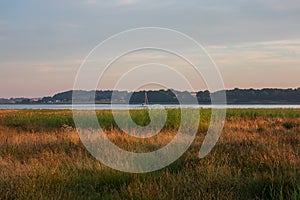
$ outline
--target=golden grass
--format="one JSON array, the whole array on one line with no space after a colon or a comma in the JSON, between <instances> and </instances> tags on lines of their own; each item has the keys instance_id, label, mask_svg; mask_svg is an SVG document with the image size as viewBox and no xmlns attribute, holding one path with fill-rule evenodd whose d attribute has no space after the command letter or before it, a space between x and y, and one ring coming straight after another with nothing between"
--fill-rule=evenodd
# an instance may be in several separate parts
<instances>
[{"instance_id":1,"label":"golden grass","mask_svg":"<svg viewBox=\"0 0 300 200\"><path fill-rule=\"evenodd\" d=\"M253 118L227 118L223 132L216 146L210 154L203 159L198 159L198 152L204 137L204 133L199 133L189 150L177 161L165 169L155 172L133 176L129 174L113 170L101 164L88 153L82 144L76 131L68 126L49 132L33 132L0 125L0 199L46 199L50 198L59 199L73 199L77 198L84 199L90 198L117 199L239 199L300 199L300 118L275 118L261 117ZM144 140L131 137L115 129L106 132L107 136L120 147L131 150L152 150L166 145L176 135L175 131L165 131L154 137ZM283 124L292 122L293 126L287 128ZM10 111L0 111L2 115Z\"/></svg>"}]
</instances>

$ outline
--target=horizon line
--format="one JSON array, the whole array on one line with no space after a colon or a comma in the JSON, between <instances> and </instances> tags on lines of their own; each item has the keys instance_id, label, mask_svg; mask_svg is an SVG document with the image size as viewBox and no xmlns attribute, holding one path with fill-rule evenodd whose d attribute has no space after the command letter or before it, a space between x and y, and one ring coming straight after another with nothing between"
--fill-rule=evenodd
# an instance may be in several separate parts
<instances>
[{"instance_id":1,"label":"horizon line","mask_svg":"<svg viewBox=\"0 0 300 200\"><path fill-rule=\"evenodd\" d=\"M164 89L145 90L130 91L122 90L105 89L87 90L83 89L81 90L77 90L71 89L57 92L52 95L47 95L36 97L27 97L23 96L15 97L0 97L0 99L15 99L19 98L30 99L37 99L47 97L52 97L58 94L71 91L84 91L88 92L95 91L113 91L126 92L130 93L131 92L142 92L146 91L147 92L152 91L156 91L165 90L163 91L171 90L181 92L187 92L191 93L200 92L210 91L206 89L207 90L189 91L186 90L182 91L183 90L167 89L166 88ZM285 87L287 88L271 87L253 88L254 87L244 88L235 87L233 88L228 88L223 90L219 90L211 92L211 93L215 93L221 91L228 91L237 89L242 90L260 90L269 89L288 90L290 89L295 90L300 89L300 86L296 86L298 87Z\"/></svg>"}]
</instances>

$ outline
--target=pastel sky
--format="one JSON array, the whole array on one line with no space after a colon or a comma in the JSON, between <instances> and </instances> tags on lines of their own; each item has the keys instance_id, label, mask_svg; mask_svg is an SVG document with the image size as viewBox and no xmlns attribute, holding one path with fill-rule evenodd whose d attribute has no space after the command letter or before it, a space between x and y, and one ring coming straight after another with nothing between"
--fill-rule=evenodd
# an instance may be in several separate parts
<instances>
[{"instance_id":1,"label":"pastel sky","mask_svg":"<svg viewBox=\"0 0 300 200\"><path fill-rule=\"evenodd\" d=\"M108 1L94 0L53 0L49 1L35 0L0 0L0 97L37 97L51 95L61 91L72 89L77 71L81 63L88 53L99 43L114 34L128 29L148 26L163 27L177 30L191 36L205 47L218 66L226 88L262 88L266 87L293 88L300 87L300 1L296 0L191 0L112 0Z\"/></svg>"}]
</instances>

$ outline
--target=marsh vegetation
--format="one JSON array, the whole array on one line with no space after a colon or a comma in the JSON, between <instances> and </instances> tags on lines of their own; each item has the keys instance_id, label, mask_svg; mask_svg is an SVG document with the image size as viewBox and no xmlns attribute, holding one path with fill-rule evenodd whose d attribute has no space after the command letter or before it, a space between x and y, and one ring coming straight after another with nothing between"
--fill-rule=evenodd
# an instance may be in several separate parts
<instances>
[{"instance_id":1,"label":"marsh vegetation","mask_svg":"<svg viewBox=\"0 0 300 200\"><path fill-rule=\"evenodd\" d=\"M198 153L208 127L210 118L210 110L203 109L201 113L198 132L195 140L187 152L168 167L155 172L143 174L130 174L111 169L103 165L89 154L81 142L75 129L71 110L0 110L0 199L146 199L300 199L300 110L294 109L232 109L228 110L224 129L221 137L211 153L203 159L198 159ZM140 139L132 137L122 132L115 123L110 111L97 111L98 119L106 134L114 143L123 148L132 151L151 151L166 145L174 136L178 127L180 111L170 109L168 113L168 119L162 131L157 136L146 139ZM149 123L146 111L131 111L131 116L138 124L143 125Z\"/></svg>"}]
</instances>

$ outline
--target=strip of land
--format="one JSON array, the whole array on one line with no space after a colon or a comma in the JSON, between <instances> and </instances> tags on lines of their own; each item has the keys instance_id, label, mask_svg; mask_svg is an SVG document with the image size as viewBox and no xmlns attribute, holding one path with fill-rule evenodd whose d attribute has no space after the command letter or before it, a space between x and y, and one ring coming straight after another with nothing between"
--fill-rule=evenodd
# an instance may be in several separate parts
<instances>
[{"instance_id":1,"label":"strip of land","mask_svg":"<svg viewBox=\"0 0 300 200\"><path fill-rule=\"evenodd\" d=\"M75 101L79 103L89 103L108 104L115 103L121 104L125 103L136 104L140 104L145 103L145 94L147 97L147 103L154 104L179 104L178 98L179 99L186 104L193 104L195 103L194 99L196 98L199 104L211 104L211 97L214 96L217 98L220 93L225 91L210 92L206 91L191 92L183 91L179 91L168 89L170 90L142 91L133 92L123 91L114 91L110 90L100 91L67 91L55 94L52 96L37 98L12 98L8 99L0 98L0 104L71 104L73 95L76 96ZM296 104L300 104L300 88L294 89L293 88L287 89L274 89L270 88L260 89L239 89L238 88L231 90L226 90L227 100L227 104ZM225 103L223 102L213 102L216 103Z\"/></svg>"}]
</instances>

